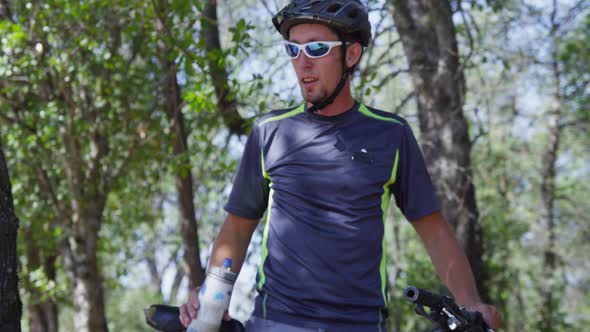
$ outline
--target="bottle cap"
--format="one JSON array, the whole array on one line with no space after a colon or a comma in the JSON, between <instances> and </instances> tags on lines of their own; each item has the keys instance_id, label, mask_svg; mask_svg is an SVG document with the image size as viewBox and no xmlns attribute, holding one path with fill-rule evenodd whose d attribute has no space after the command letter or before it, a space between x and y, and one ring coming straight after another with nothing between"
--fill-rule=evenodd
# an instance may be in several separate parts
<instances>
[{"instance_id":1,"label":"bottle cap","mask_svg":"<svg viewBox=\"0 0 590 332\"><path fill-rule=\"evenodd\" d=\"M232 263L232 259L230 258L225 258L223 262L222 266L224 269L228 269L231 268Z\"/></svg>"}]
</instances>

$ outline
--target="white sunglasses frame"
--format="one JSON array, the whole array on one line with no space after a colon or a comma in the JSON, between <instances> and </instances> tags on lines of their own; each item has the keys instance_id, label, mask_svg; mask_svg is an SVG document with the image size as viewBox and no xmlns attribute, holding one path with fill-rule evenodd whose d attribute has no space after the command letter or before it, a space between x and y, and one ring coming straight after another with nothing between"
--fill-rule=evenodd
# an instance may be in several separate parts
<instances>
[{"instance_id":1,"label":"white sunglasses frame","mask_svg":"<svg viewBox=\"0 0 590 332\"><path fill-rule=\"evenodd\" d=\"M346 42L340 41L312 41L307 43L301 44L293 42L288 42L284 43L285 49L289 45L295 45L298 50L297 55L294 57L288 54L291 59L296 59L300 56L303 51L308 58L314 59L324 57L328 55L334 47L345 45L350 43ZM317 56L313 56L308 53L306 49L307 44L320 43L328 45L329 47L327 52L321 55Z\"/></svg>"}]
</instances>

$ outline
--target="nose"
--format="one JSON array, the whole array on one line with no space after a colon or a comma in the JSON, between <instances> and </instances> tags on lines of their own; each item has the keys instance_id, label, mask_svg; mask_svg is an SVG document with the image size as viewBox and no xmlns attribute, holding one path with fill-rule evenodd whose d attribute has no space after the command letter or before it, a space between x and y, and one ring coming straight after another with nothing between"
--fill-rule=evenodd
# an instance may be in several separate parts
<instances>
[{"instance_id":1,"label":"nose","mask_svg":"<svg viewBox=\"0 0 590 332\"><path fill-rule=\"evenodd\" d=\"M293 59L293 63L294 65L299 67L308 68L312 66L313 64L313 60L315 60L310 58L302 51L301 50L299 56L295 59Z\"/></svg>"}]
</instances>

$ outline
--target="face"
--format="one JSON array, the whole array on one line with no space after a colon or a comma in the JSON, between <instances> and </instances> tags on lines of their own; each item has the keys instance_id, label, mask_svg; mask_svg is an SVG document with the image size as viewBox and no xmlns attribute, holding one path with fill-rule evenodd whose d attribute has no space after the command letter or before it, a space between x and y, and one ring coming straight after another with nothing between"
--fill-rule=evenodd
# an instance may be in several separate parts
<instances>
[{"instance_id":1,"label":"face","mask_svg":"<svg viewBox=\"0 0 590 332\"><path fill-rule=\"evenodd\" d=\"M339 82L342 74L341 49L342 46L338 46L331 49L329 53L325 56L320 58L309 58L302 50L298 58L291 60L296 73L303 97L307 102L314 103L320 102L327 98L334 90ZM293 27L289 30L289 41L295 43L302 44L313 41L338 41L338 35L324 25L318 24L300 24Z\"/></svg>"}]
</instances>

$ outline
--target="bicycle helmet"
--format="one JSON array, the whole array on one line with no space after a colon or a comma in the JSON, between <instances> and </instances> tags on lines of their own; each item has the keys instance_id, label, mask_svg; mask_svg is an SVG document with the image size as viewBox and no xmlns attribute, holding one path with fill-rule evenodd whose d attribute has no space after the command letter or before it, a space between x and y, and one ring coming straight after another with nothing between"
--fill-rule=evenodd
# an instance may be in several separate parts
<instances>
[{"instance_id":1,"label":"bicycle helmet","mask_svg":"<svg viewBox=\"0 0 590 332\"><path fill-rule=\"evenodd\" d=\"M367 47L371 39L371 26L368 17L368 9L358 0L337 0L333 1L323 0L293 0L290 4L285 7L274 16L272 20L275 27L285 39L288 39L290 28L295 25L305 23L318 23L326 25L340 33L346 35L355 35L363 47Z\"/></svg>"},{"instance_id":2,"label":"bicycle helmet","mask_svg":"<svg viewBox=\"0 0 590 332\"><path fill-rule=\"evenodd\" d=\"M299 24L310 23L323 24L334 30L338 34L341 41L345 42L345 37L359 42L363 47L367 47L371 40L371 26L368 17L368 9L358 0L294 0L277 13L272 19L273 24L286 41L288 40L290 28ZM343 69L340 81L331 95L321 102L314 103L307 111L313 113L317 112L321 110L332 103L339 94L344 86L347 78L351 75L356 65L348 69L343 59L342 64ZM341 46L342 58L345 59L346 49L346 43Z\"/></svg>"}]
</instances>

